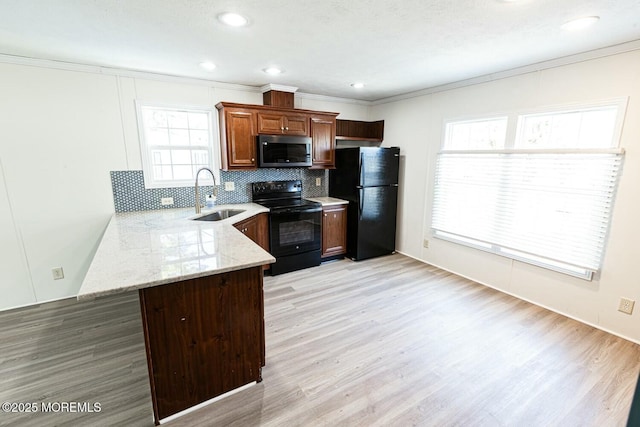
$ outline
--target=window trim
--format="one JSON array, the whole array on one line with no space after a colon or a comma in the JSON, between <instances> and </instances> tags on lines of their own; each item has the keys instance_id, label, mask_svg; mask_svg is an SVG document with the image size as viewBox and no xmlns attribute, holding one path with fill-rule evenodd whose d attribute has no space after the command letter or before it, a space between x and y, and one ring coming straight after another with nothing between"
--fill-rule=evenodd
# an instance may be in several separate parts
<instances>
[{"instance_id":1,"label":"window trim","mask_svg":"<svg viewBox=\"0 0 640 427\"><path fill-rule=\"evenodd\" d=\"M509 114L503 114L497 114L484 116L462 117L461 118L445 120L443 126L443 136L440 148L441 151L447 150L447 152L451 150L446 149L447 142L449 142L447 138L449 125L456 123L462 123L466 124L471 123L487 121L494 121L502 119L506 119L505 136L505 143L506 145L508 140L509 134L509 128L511 125L511 118Z\"/></svg>"},{"instance_id":2,"label":"window trim","mask_svg":"<svg viewBox=\"0 0 640 427\"><path fill-rule=\"evenodd\" d=\"M544 106L536 108L520 109L510 116L510 122L512 115L514 120L513 139L513 143L515 144L516 139L521 137L522 131L522 117L529 115L542 115L552 113L564 113L579 110L589 110L607 107L616 106L618 110L616 121L612 135L612 143L609 148L620 147L623 126L628 104L629 96L618 97L595 101L589 101L582 103L569 103ZM508 147L513 149L513 146Z\"/></svg>"},{"instance_id":3,"label":"window trim","mask_svg":"<svg viewBox=\"0 0 640 427\"><path fill-rule=\"evenodd\" d=\"M471 238L457 235L456 234L438 230L433 230L433 236L438 239L465 246L521 262L572 276L590 281L596 272L590 269L576 266L536 255L526 253L526 252L495 245Z\"/></svg>"},{"instance_id":4,"label":"window trim","mask_svg":"<svg viewBox=\"0 0 640 427\"><path fill-rule=\"evenodd\" d=\"M145 107L149 108L166 109L197 112L201 113L206 112L209 116L209 139L210 143L208 149L210 154L208 167L214 172L216 183L220 183L220 161L218 123L217 115L213 107L198 105L174 104L161 103L137 100L135 101L139 143L144 181L145 189L194 187L195 183L195 178L188 180L157 181L153 179L153 164L151 160L149 147L146 142L142 110ZM201 174L201 181L203 185L213 185L213 181L209 174Z\"/></svg>"}]
</instances>

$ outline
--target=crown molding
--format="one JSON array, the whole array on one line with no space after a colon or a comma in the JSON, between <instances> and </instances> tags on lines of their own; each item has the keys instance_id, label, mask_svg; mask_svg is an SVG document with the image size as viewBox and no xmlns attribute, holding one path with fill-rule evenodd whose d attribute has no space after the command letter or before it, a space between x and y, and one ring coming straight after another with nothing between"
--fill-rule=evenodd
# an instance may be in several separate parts
<instances>
[{"instance_id":1,"label":"crown molding","mask_svg":"<svg viewBox=\"0 0 640 427\"><path fill-rule=\"evenodd\" d=\"M398 101L427 95L498 80L525 74L593 60L625 53L633 51L640 50L640 40L633 41L607 47L536 63L499 72L484 75L468 79L428 88L403 94L371 101L371 105L379 105Z\"/></svg>"},{"instance_id":2,"label":"crown molding","mask_svg":"<svg viewBox=\"0 0 640 427\"><path fill-rule=\"evenodd\" d=\"M295 97L331 102L362 105L367 106L371 105L371 101L366 101L347 98L334 97L301 92L297 92L297 87L274 84L268 84L261 87L255 86L228 83L212 80L191 78L150 72L84 64L62 61L42 59L12 55L0 54L0 63L4 63L70 71L109 75L121 77L139 78L167 82L194 84L232 90L240 90L249 92L262 93L269 90L275 90L295 92Z\"/></svg>"},{"instance_id":3,"label":"crown molding","mask_svg":"<svg viewBox=\"0 0 640 427\"><path fill-rule=\"evenodd\" d=\"M354 104L358 105L369 106L373 104L372 101L360 100L348 98L334 97L330 96L307 93L302 92L298 92L294 96L304 99L310 99L320 101L349 104Z\"/></svg>"},{"instance_id":4,"label":"crown molding","mask_svg":"<svg viewBox=\"0 0 640 427\"><path fill-rule=\"evenodd\" d=\"M298 89L297 87L289 86L282 85L269 83L259 88L262 93L264 93L272 90L284 92L295 93Z\"/></svg>"},{"instance_id":5,"label":"crown molding","mask_svg":"<svg viewBox=\"0 0 640 427\"><path fill-rule=\"evenodd\" d=\"M69 71L108 75L122 77L137 78L167 82L178 83L193 84L224 89L237 90L241 90L251 92L260 92L259 88L255 86L227 83L213 80L193 78L143 71L85 64L54 60L42 59L4 54L0 54L0 63L4 63Z\"/></svg>"},{"instance_id":6,"label":"crown molding","mask_svg":"<svg viewBox=\"0 0 640 427\"><path fill-rule=\"evenodd\" d=\"M374 106L451 90L494 81L525 74L593 60L633 51L640 50L640 40L633 41L541 62L459 81L371 101L344 98L298 92L296 87L273 84L268 84L261 87L223 82L142 71L53 60L42 59L4 54L0 54L0 63L5 63L80 72L135 78L140 78L168 82L194 84L224 89L263 93L269 90L277 90L289 92L295 92L296 97L329 102L352 104L367 106Z\"/></svg>"}]
</instances>

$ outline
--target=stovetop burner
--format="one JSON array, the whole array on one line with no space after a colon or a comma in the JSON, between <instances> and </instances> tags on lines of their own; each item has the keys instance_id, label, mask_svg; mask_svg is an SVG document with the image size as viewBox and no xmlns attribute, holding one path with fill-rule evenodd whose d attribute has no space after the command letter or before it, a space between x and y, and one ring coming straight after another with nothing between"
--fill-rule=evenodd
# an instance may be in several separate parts
<instances>
[{"instance_id":1,"label":"stovetop burner","mask_svg":"<svg viewBox=\"0 0 640 427\"><path fill-rule=\"evenodd\" d=\"M310 200L302 199L302 185L301 180L293 180L289 181L278 181L260 182L252 183L252 201L268 208L272 211L293 209L298 210L317 209L321 208L321 204Z\"/></svg>"},{"instance_id":2,"label":"stovetop burner","mask_svg":"<svg viewBox=\"0 0 640 427\"><path fill-rule=\"evenodd\" d=\"M280 199L276 200L271 200L261 201L255 202L271 209L283 208L302 207L311 207L322 206L319 203L303 199L295 199L283 200Z\"/></svg>"}]
</instances>

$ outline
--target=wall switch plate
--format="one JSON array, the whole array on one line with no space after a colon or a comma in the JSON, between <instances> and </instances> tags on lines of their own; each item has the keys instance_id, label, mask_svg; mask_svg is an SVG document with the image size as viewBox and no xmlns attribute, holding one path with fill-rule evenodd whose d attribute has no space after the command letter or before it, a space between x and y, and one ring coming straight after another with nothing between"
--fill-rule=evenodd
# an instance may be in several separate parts
<instances>
[{"instance_id":1,"label":"wall switch plate","mask_svg":"<svg viewBox=\"0 0 640 427\"><path fill-rule=\"evenodd\" d=\"M52 271L53 279L56 280L64 279L64 274L62 266L57 268L53 268Z\"/></svg>"},{"instance_id":2,"label":"wall switch plate","mask_svg":"<svg viewBox=\"0 0 640 427\"><path fill-rule=\"evenodd\" d=\"M423 247L425 248L429 248L429 241L428 239L424 239L423 242Z\"/></svg>"},{"instance_id":3,"label":"wall switch plate","mask_svg":"<svg viewBox=\"0 0 640 427\"><path fill-rule=\"evenodd\" d=\"M321 177L317 177L316 180L316 186L321 186L322 184L322 179Z\"/></svg>"},{"instance_id":4,"label":"wall switch plate","mask_svg":"<svg viewBox=\"0 0 640 427\"><path fill-rule=\"evenodd\" d=\"M224 186L225 191L235 191L235 183L233 182L226 182L225 181Z\"/></svg>"},{"instance_id":5,"label":"wall switch plate","mask_svg":"<svg viewBox=\"0 0 640 427\"><path fill-rule=\"evenodd\" d=\"M161 205L163 206L172 205L174 204L174 200L173 197L165 197L161 198Z\"/></svg>"},{"instance_id":6,"label":"wall switch plate","mask_svg":"<svg viewBox=\"0 0 640 427\"><path fill-rule=\"evenodd\" d=\"M620 300L618 311L628 314L632 314L635 302L636 301L626 298L622 297Z\"/></svg>"}]
</instances>

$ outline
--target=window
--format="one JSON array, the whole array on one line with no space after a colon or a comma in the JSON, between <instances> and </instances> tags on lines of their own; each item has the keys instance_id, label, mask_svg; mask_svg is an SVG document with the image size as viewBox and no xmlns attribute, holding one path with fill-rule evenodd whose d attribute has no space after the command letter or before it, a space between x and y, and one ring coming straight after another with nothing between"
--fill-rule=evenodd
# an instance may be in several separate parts
<instances>
[{"instance_id":1,"label":"window","mask_svg":"<svg viewBox=\"0 0 640 427\"><path fill-rule=\"evenodd\" d=\"M218 172L213 149L212 111L210 109L155 106L142 104L138 104L138 121L142 153L143 168L146 188L154 188L194 186L196 171L202 167L209 167ZM208 186L214 183L209 174L201 174L202 182Z\"/></svg>"},{"instance_id":2,"label":"window","mask_svg":"<svg viewBox=\"0 0 640 427\"><path fill-rule=\"evenodd\" d=\"M590 279L601 265L617 182L622 162L622 149L617 149L622 103L522 115L512 118L488 118L483 120L450 122L446 124L443 148L438 154L433 209L433 224L434 236L583 278ZM514 138L508 139L508 126L515 127Z\"/></svg>"},{"instance_id":3,"label":"window","mask_svg":"<svg viewBox=\"0 0 640 427\"><path fill-rule=\"evenodd\" d=\"M449 149L495 149L504 148L506 141L506 134L508 119L507 117L498 117L498 118L478 120L453 122L447 124L445 146Z\"/></svg>"}]
</instances>

